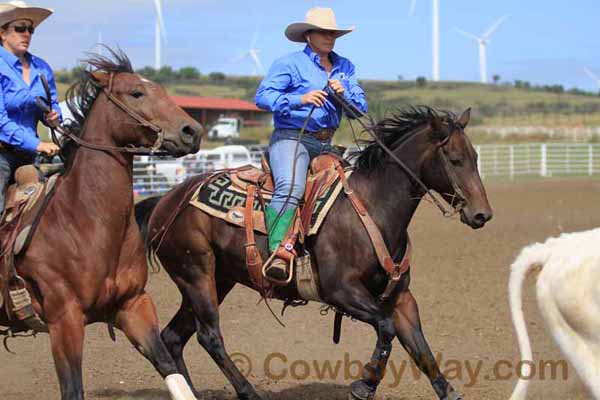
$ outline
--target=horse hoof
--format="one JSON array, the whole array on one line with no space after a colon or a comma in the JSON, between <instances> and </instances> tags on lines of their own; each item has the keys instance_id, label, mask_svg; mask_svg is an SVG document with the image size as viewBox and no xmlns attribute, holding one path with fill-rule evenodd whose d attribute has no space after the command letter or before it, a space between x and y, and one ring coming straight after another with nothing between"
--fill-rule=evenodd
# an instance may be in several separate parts
<instances>
[{"instance_id":1,"label":"horse hoof","mask_svg":"<svg viewBox=\"0 0 600 400\"><path fill-rule=\"evenodd\" d=\"M450 393L445 397L441 400L462 400L462 398L461 394L455 391L454 391Z\"/></svg>"},{"instance_id":2,"label":"horse hoof","mask_svg":"<svg viewBox=\"0 0 600 400\"><path fill-rule=\"evenodd\" d=\"M351 386L351 393L348 400L374 400L375 396L376 389L372 388L363 381L359 380L352 383Z\"/></svg>"}]
</instances>

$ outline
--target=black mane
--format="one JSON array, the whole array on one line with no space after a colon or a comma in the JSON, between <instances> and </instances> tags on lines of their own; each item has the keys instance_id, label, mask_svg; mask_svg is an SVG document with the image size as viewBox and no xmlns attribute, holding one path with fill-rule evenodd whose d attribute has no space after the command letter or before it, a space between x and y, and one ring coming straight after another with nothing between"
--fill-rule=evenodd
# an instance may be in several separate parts
<instances>
[{"instance_id":1,"label":"black mane","mask_svg":"<svg viewBox=\"0 0 600 400\"><path fill-rule=\"evenodd\" d=\"M81 61L82 66L81 73L76 82L67 90L66 97L67 106L75 119L69 123L69 128L72 133L79 136L85 120L91 109L94 102L101 90L92 77L91 72L97 71L109 73L119 73L123 72L132 73L134 72L129 58L119 49L115 50L105 46L109 52L111 57L107 57L97 54L91 54L88 58Z\"/></svg>"},{"instance_id":2,"label":"black mane","mask_svg":"<svg viewBox=\"0 0 600 400\"><path fill-rule=\"evenodd\" d=\"M393 115L378 122L373 126L373 131L382 142L389 148L393 150L393 144L398 143L400 139L422 126L430 124L436 119L445 125L451 128L455 123L455 115L448 111L438 111L428 106L412 106L405 109L398 110ZM388 158L388 154L381 148L375 140L365 140L360 143L367 146L361 151L350 157L356 158L355 167L359 170L371 170L380 165L384 164ZM444 133L439 132L440 136Z\"/></svg>"}]
</instances>

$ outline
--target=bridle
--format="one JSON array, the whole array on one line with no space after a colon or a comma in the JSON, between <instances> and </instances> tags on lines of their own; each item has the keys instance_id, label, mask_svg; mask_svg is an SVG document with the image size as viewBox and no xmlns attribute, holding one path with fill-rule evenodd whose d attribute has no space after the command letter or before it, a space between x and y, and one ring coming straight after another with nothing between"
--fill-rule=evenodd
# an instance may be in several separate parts
<instances>
[{"instance_id":1,"label":"bridle","mask_svg":"<svg viewBox=\"0 0 600 400\"><path fill-rule=\"evenodd\" d=\"M129 145L125 146L112 146L93 143L86 141L70 132L68 128L64 126L60 126L56 128L51 128L52 135L54 142L58 144L54 130L69 138L79 145L86 148L100 151L125 153L135 155L153 155L157 156L164 155L168 155L168 152L160 150L164 142L164 130L160 127L141 115L116 97L112 92L115 73L110 73L108 87L106 87L95 84L97 88L101 89L110 102L114 104L125 113L135 120L140 125L156 134L157 138L153 145L149 147ZM47 112L51 112L51 98L49 86L45 76L41 74L41 78L46 94L46 99L39 97L37 102L40 107Z\"/></svg>"},{"instance_id":2,"label":"bridle","mask_svg":"<svg viewBox=\"0 0 600 400\"><path fill-rule=\"evenodd\" d=\"M390 158L423 190L424 194L429 196L432 201L439 209L445 217L450 217L460 212L466 206L467 201L463 191L458 184L458 178L449 160L446 150L447 145L451 137L459 126L454 127L450 127L450 134L436 144L436 151L441 159L444 171L453 188L454 192L452 196L452 200L448 202L450 209L444 206L434 195L432 190L387 146L383 142L375 132L374 127L376 125L373 119L367 114L361 111L342 96L338 94L333 90L329 90L329 92L348 114L358 121L366 132L370 135L383 151L387 153ZM401 143L395 147L396 151L400 149L426 130L417 130L408 136L401 139ZM360 119L365 118L369 120L369 126ZM460 127L461 132L464 128Z\"/></svg>"}]
</instances>

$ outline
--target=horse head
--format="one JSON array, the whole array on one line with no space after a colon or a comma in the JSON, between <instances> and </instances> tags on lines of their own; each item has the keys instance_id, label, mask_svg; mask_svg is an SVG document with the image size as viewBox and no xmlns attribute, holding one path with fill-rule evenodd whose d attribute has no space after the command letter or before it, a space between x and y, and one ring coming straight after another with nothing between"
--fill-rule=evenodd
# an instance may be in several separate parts
<instances>
[{"instance_id":1,"label":"horse head","mask_svg":"<svg viewBox=\"0 0 600 400\"><path fill-rule=\"evenodd\" d=\"M165 151L171 155L177 157L198 151L203 130L203 126L193 119L170 98L164 88L134 72L128 58L121 52L113 51L109 49L114 60L99 55L95 55L84 61L91 69L86 70L78 83L71 89L67 96L71 100L68 105L74 113L77 125L82 128L87 115L92 109L102 115L103 122L112 135L111 141L114 145L122 147L129 146Z\"/></svg>"},{"instance_id":2,"label":"horse head","mask_svg":"<svg viewBox=\"0 0 600 400\"><path fill-rule=\"evenodd\" d=\"M430 146L427 159L423 166L423 181L432 189L439 193L455 210L460 212L462 222L475 229L483 227L492 217L493 213L477 168L477 155L465 131L470 119L470 109L466 109L458 119L449 113L441 117L430 110L428 114L429 123L428 142Z\"/></svg>"}]
</instances>

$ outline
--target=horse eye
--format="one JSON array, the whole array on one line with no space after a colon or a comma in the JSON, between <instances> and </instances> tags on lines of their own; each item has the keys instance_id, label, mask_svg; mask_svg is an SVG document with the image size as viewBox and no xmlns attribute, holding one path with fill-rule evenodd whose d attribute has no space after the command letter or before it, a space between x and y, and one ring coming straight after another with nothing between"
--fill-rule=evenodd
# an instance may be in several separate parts
<instances>
[{"instance_id":1,"label":"horse eye","mask_svg":"<svg viewBox=\"0 0 600 400\"><path fill-rule=\"evenodd\" d=\"M456 167L462 166L463 163L461 159L451 159L450 161L453 166L458 166Z\"/></svg>"},{"instance_id":2,"label":"horse eye","mask_svg":"<svg viewBox=\"0 0 600 400\"><path fill-rule=\"evenodd\" d=\"M135 91L131 93L131 96L135 98L139 98L143 96L143 93L139 91Z\"/></svg>"}]
</instances>

